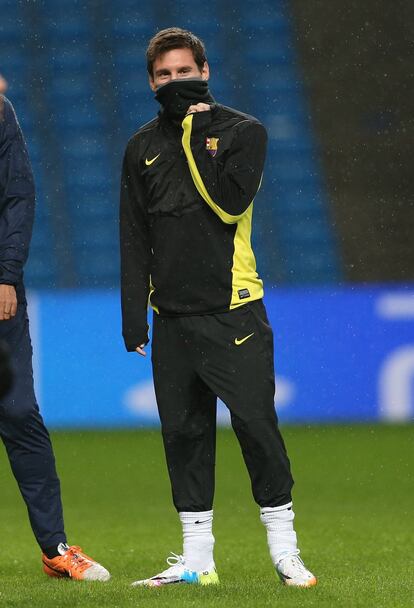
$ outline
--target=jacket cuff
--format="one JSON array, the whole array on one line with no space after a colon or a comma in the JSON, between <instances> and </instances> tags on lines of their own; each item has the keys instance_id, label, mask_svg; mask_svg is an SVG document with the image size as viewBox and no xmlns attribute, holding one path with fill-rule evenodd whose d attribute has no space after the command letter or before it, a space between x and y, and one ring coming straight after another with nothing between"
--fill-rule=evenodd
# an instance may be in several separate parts
<instances>
[{"instance_id":1,"label":"jacket cuff","mask_svg":"<svg viewBox=\"0 0 414 608\"><path fill-rule=\"evenodd\" d=\"M0 283L3 284L16 285L22 280L23 272L23 266L20 262L13 260L14 261L4 259L4 252L2 255L2 259L0 262Z\"/></svg>"},{"instance_id":2,"label":"jacket cuff","mask_svg":"<svg viewBox=\"0 0 414 608\"><path fill-rule=\"evenodd\" d=\"M124 338L125 345L127 352L135 352L137 347L138 347L143 344L145 347L149 342L148 332L146 332L145 336L143 335L138 335L138 338L133 338L135 339L127 338L129 339Z\"/></svg>"}]
</instances>

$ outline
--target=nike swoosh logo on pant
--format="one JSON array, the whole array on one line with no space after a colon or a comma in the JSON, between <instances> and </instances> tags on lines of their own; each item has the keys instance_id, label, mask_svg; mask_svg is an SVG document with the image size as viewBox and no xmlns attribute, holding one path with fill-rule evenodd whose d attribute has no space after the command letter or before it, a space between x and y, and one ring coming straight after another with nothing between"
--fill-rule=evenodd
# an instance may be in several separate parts
<instances>
[{"instance_id":1,"label":"nike swoosh logo on pant","mask_svg":"<svg viewBox=\"0 0 414 608\"><path fill-rule=\"evenodd\" d=\"M240 339L236 338L234 342L238 346L245 342L247 340L254 335L254 331L253 333L249 335L244 338Z\"/></svg>"}]
</instances>

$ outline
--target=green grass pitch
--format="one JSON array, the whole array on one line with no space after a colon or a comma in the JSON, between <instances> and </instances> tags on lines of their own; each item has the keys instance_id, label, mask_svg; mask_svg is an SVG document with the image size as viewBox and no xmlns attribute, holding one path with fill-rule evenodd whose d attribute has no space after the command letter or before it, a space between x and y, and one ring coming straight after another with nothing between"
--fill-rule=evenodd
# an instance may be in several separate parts
<instances>
[{"instance_id":1,"label":"green grass pitch","mask_svg":"<svg viewBox=\"0 0 414 608\"><path fill-rule=\"evenodd\" d=\"M40 555L32 537L25 511L4 454L0 458L0 607L153 607L239 607L250 606L311 607L414 607L414 426L355 426L287 427L283 429L296 481L294 496L297 530L304 560L319 578L318 587L311 589L288 589L278 582L268 555L264 529L259 520L258 508L252 500L249 483L236 440L230 430L220 431L218 437L215 515L216 559L221 585L215 588L177 586L161 589L133 589L128 586L135 579L153 575L165 567L165 559L170 551L181 552L180 528L171 502L159 431L138 431L54 433L53 438L62 484L67 532L71 543L80 545L111 571L112 580L104 585L49 579L41 572Z\"/></svg>"}]
</instances>

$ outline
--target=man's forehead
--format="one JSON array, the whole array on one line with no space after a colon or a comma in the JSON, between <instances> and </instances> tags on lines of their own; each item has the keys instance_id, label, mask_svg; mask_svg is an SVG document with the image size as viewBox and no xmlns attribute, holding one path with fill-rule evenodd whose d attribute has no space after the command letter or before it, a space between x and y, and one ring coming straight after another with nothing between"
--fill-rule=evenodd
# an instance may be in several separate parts
<instances>
[{"instance_id":1,"label":"man's forehead","mask_svg":"<svg viewBox=\"0 0 414 608\"><path fill-rule=\"evenodd\" d=\"M153 68L155 72L161 69L183 67L194 67L196 64L191 49L185 48L181 48L177 49L174 49L167 51L155 59Z\"/></svg>"}]
</instances>

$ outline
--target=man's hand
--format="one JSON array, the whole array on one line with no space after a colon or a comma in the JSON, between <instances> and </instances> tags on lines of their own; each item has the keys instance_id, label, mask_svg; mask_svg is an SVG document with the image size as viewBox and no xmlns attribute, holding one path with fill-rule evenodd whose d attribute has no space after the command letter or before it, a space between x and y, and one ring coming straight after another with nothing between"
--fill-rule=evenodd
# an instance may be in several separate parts
<instances>
[{"instance_id":1,"label":"man's hand","mask_svg":"<svg viewBox=\"0 0 414 608\"><path fill-rule=\"evenodd\" d=\"M16 315L17 309L17 300L15 287L11 285L1 284L0 287L0 321L8 320Z\"/></svg>"},{"instance_id":2,"label":"man's hand","mask_svg":"<svg viewBox=\"0 0 414 608\"><path fill-rule=\"evenodd\" d=\"M188 115L192 113L208 111L211 109L210 105L201 102L195 105L191 105L188 109L186 113L186 115Z\"/></svg>"},{"instance_id":3,"label":"man's hand","mask_svg":"<svg viewBox=\"0 0 414 608\"><path fill-rule=\"evenodd\" d=\"M146 356L146 352L143 350L145 346L145 344L142 344L135 349L137 353L144 357Z\"/></svg>"}]
</instances>

